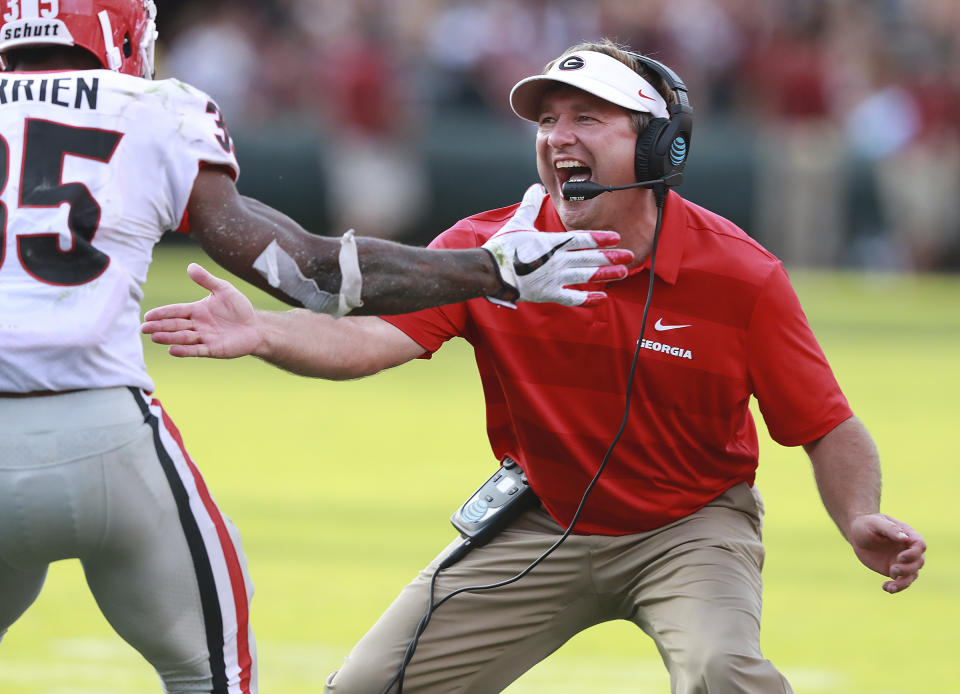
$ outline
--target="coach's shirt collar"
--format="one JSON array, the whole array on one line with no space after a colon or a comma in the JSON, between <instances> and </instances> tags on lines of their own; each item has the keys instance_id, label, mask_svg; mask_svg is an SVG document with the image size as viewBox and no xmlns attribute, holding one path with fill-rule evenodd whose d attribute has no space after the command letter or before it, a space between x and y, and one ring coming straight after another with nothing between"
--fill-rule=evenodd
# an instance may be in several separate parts
<instances>
[{"instance_id":1,"label":"coach's shirt collar","mask_svg":"<svg viewBox=\"0 0 960 694\"><path fill-rule=\"evenodd\" d=\"M685 201L675 191L669 191L665 203L661 230L658 242L655 267L655 275L671 285L676 283L683 255L686 225ZM541 214L542 228L547 231L565 231L564 227L553 204L545 204ZM628 278L650 269L650 259L649 255L641 263L629 269Z\"/></svg>"}]
</instances>

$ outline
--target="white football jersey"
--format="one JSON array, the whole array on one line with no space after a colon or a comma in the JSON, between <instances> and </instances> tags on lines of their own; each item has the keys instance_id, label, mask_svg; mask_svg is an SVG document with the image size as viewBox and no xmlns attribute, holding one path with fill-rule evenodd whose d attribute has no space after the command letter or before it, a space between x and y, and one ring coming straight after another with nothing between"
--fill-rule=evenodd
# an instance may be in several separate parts
<instances>
[{"instance_id":1,"label":"white football jersey","mask_svg":"<svg viewBox=\"0 0 960 694\"><path fill-rule=\"evenodd\" d=\"M0 74L0 393L133 386L152 391L154 386L146 371L139 328L142 292L154 246L165 231L180 229L197 172L202 164L222 165L239 174L233 145L217 106L207 95L177 80L151 81L103 70Z\"/></svg>"}]
</instances>

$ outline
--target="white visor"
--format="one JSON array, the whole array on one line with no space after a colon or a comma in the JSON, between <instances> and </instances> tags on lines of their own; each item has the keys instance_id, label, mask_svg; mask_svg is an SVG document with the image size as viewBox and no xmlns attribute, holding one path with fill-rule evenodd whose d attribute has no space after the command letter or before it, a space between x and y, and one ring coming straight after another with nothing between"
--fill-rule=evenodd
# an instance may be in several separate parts
<instances>
[{"instance_id":1,"label":"white visor","mask_svg":"<svg viewBox=\"0 0 960 694\"><path fill-rule=\"evenodd\" d=\"M555 63L547 73L526 78L516 84L510 94L510 104L515 113L522 118L534 122L539 120L541 99L546 89L553 83L558 82L572 86L630 110L649 113L658 118L669 118L666 102L657 90L639 74L617 59L602 53L590 51L583 51L569 55Z\"/></svg>"}]
</instances>

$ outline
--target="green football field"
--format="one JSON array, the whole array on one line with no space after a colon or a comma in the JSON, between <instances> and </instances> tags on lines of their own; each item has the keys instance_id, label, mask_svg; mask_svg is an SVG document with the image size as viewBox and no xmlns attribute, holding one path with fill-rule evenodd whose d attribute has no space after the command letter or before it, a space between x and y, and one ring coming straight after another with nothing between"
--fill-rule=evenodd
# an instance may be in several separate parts
<instances>
[{"instance_id":1,"label":"green football field","mask_svg":"<svg viewBox=\"0 0 960 694\"><path fill-rule=\"evenodd\" d=\"M147 357L162 402L178 426L218 503L240 528L257 591L251 610L259 646L261 691L270 694L318 693L326 676L404 585L453 535L448 516L487 476L494 465L485 442L482 396L468 346L456 340L430 361L419 361L362 381L335 384L291 376L252 359L224 362L175 359L148 342ZM879 589L883 579L862 567L822 510L804 452L780 447L763 437L758 484L767 505L764 632L764 653L789 677L796 691L827 694L960 694L960 625L960 456L956 455L960 413L960 279L795 273L795 284L815 330L853 407L875 436L884 462L884 511L914 525L928 541L927 565L917 584L893 597ZM111 631L90 597L76 561L52 565L43 594L0 644L0 691L4 694L134 694L160 691L153 669ZM507 690L513 694L668 692L668 680L653 644L634 625L619 621L583 633ZM145 308L202 296L184 275L187 259L200 257L188 247L159 250L146 291Z\"/></svg>"}]
</instances>

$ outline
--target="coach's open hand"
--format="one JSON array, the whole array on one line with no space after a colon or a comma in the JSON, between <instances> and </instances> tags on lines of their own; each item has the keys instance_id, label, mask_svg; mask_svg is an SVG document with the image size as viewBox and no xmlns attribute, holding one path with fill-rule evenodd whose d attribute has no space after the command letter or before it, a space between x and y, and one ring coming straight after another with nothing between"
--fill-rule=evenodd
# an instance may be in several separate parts
<instances>
[{"instance_id":1,"label":"coach's open hand","mask_svg":"<svg viewBox=\"0 0 960 694\"><path fill-rule=\"evenodd\" d=\"M230 283L214 276L198 264L190 263L187 274L200 286L210 291L208 296L196 302L163 306L147 311L140 331L150 335L153 342L170 346L169 354L179 357L235 358L251 354L260 342L256 313L250 301Z\"/></svg>"}]
</instances>

